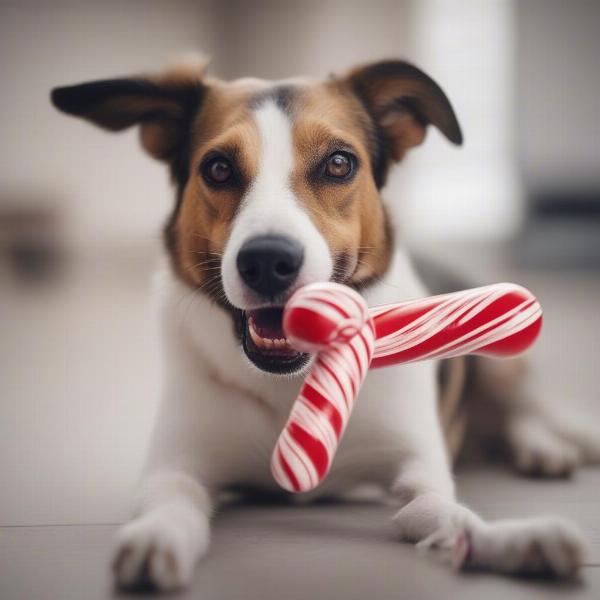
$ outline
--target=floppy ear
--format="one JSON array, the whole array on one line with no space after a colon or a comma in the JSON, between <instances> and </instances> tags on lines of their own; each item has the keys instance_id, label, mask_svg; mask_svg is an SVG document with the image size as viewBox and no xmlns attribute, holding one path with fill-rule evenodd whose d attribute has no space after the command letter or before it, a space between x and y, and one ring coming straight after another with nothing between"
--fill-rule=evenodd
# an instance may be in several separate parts
<instances>
[{"instance_id":1,"label":"floppy ear","mask_svg":"<svg viewBox=\"0 0 600 600\"><path fill-rule=\"evenodd\" d=\"M157 159L169 161L174 159L189 132L190 122L199 107L205 92L205 87L201 79L203 69L200 65L192 75L191 71L174 70L161 76L102 80L78 85L56 88L51 93L52 103L63 112L83 118L105 129L119 131L137 124L141 125L140 136L142 144L148 153Z\"/></svg>"},{"instance_id":2,"label":"floppy ear","mask_svg":"<svg viewBox=\"0 0 600 600\"><path fill-rule=\"evenodd\" d=\"M421 143L425 136L426 125L433 124L453 143L459 145L463 142L462 133L451 104L442 90L430 77L409 63L397 60L391 60L371 64L355 68L347 74L346 80L354 94L361 100L371 117L377 133L383 146L380 150L384 155L385 169L392 162L399 161L408 149Z\"/></svg>"}]
</instances>

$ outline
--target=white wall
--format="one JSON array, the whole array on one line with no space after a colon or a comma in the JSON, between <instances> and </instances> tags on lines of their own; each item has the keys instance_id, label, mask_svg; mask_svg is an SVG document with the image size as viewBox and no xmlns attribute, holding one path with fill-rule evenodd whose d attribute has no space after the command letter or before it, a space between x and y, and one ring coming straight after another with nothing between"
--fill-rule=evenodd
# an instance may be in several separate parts
<instances>
[{"instance_id":1,"label":"white wall","mask_svg":"<svg viewBox=\"0 0 600 600\"><path fill-rule=\"evenodd\" d=\"M417 150L407 162L405 172L399 170L393 184L404 196L400 219L407 237L417 244L435 239L495 241L508 239L515 233L523 217L521 188L517 173L514 146L514 39L513 2L509 0L418 0L415 4L414 32L415 36L414 56L416 61L439 82L451 100L461 124L465 139L463 147L454 148L436 131L431 131L423 147Z\"/></svg>"}]
</instances>

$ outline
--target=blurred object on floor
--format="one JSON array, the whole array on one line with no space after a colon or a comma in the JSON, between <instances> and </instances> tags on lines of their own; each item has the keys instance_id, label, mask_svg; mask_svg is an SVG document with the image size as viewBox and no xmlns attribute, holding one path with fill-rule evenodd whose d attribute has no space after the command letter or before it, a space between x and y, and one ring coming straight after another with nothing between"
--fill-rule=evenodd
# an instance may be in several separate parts
<instances>
[{"instance_id":1,"label":"blurred object on floor","mask_svg":"<svg viewBox=\"0 0 600 600\"><path fill-rule=\"evenodd\" d=\"M21 283L36 284L57 279L63 269L65 260L64 236L64 219L58 203L45 200L30 194L25 198L23 192L11 193L1 192L0 197L0 258L13 278Z\"/></svg>"}]
</instances>

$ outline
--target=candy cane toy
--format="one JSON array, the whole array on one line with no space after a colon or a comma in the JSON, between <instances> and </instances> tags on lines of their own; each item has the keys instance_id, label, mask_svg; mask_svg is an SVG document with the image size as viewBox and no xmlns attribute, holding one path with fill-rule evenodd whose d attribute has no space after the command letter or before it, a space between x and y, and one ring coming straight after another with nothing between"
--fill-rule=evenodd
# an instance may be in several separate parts
<instances>
[{"instance_id":1,"label":"candy cane toy","mask_svg":"<svg viewBox=\"0 0 600 600\"><path fill-rule=\"evenodd\" d=\"M355 400L368 369L429 359L444 359L468 354L507 357L516 355L528 348L535 340L541 328L542 312L538 301L528 290L514 284L506 283L368 309L365 302L357 292L345 286L332 283L319 283L302 287L289 299L284 311L283 328L290 343L299 350L318 354L305 381L273 453L271 464L273 476L282 487L291 492L306 492L317 486L327 474L352 411Z\"/></svg>"}]
</instances>

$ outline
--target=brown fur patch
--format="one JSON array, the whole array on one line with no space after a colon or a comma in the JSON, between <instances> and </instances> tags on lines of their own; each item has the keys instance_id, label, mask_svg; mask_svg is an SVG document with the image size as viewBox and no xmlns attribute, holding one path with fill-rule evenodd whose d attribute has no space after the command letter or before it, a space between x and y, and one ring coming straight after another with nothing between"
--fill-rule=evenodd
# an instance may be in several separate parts
<instances>
[{"instance_id":1,"label":"brown fur patch","mask_svg":"<svg viewBox=\"0 0 600 600\"><path fill-rule=\"evenodd\" d=\"M250 91L246 89L231 89L224 85L214 83L209 89L204 107L193 123L192 148L190 155L190 176L183 190L181 203L172 225L176 232L177 242L171 252L173 265L178 275L191 286L202 290L219 302L225 302L220 280L220 263L235 215L248 183L256 174L256 159L259 152L258 132L247 106ZM210 188L199 173L203 158L210 152L215 150L223 151L234 158L241 177L240 185L216 190Z\"/></svg>"},{"instance_id":2,"label":"brown fur patch","mask_svg":"<svg viewBox=\"0 0 600 600\"><path fill-rule=\"evenodd\" d=\"M440 86L423 72L411 64L401 60L388 60L352 68L343 80L348 92L354 94L360 99L370 116L373 126L373 168L375 180L379 188L385 183L389 167L392 163L400 161L409 149L423 142L427 125L431 124L435 126L454 144L461 144L463 139L461 130L451 105Z\"/></svg>"},{"instance_id":3,"label":"brown fur patch","mask_svg":"<svg viewBox=\"0 0 600 600\"><path fill-rule=\"evenodd\" d=\"M388 220L373 177L369 147L369 120L361 104L354 96L344 93L344 88L337 82L328 82L323 84L314 85L304 90L295 108L293 130L296 168L292 180L292 187L321 233L325 237L338 268L335 275L337 280L359 287L366 281L382 276L388 266L391 253L391 237L389 233ZM356 174L350 182L334 183L310 175L312 167L336 150L349 150L359 159ZM339 256L343 256L344 274L339 269Z\"/></svg>"}]
</instances>

